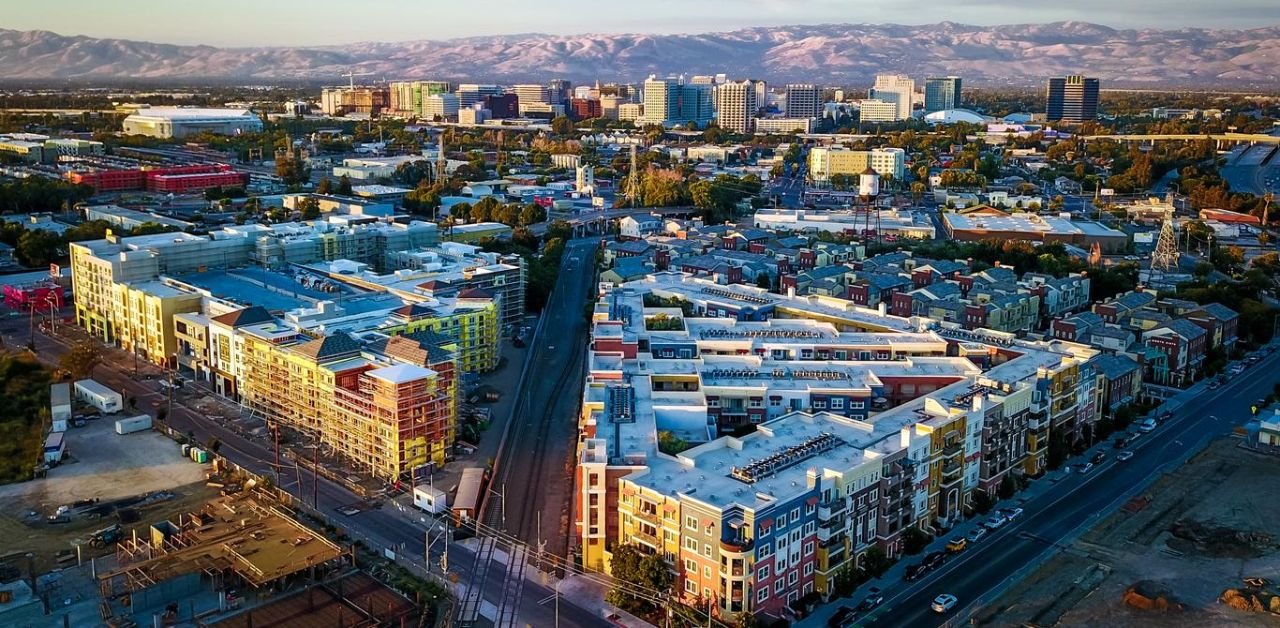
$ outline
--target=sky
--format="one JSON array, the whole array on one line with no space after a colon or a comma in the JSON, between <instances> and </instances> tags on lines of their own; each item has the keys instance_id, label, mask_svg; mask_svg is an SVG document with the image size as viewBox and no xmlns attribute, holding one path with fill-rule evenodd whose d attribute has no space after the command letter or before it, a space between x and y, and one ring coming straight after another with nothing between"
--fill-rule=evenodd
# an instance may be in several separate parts
<instances>
[{"instance_id":1,"label":"sky","mask_svg":"<svg viewBox=\"0 0 1280 628\"><path fill-rule=\"evenodd\" d=\"M363 41L399 41L538 32L557 34L600 33L688 33L731 30L743 27L852 22L918 24L946 21L983 25L1081 20L1121 28L1171 28L1194 27L1248 28L1280 24L1280 0L906 0L537 0L470 2L455 0L214 0L5 0L1 27L16 30L48 30L68 35L131 39L165 43L228 46L318 46Z\"/></svg>"}]
</instances>

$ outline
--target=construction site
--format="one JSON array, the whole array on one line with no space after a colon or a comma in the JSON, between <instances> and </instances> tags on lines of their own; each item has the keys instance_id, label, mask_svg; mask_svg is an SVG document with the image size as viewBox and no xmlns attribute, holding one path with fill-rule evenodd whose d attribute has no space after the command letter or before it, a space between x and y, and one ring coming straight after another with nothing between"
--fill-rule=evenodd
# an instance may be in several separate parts
<instances>
[{"instance_id":1,"label":"construction site","mask_svg":"<svg viewBox=\"0 0 1280 628\"><path fill-rule=\"evenodd\" d=\"M1280 621L1280 507L1269 490L1280 471L1280 458L1240 448L1238 438L1218 439L1180 468L1171 472L1092 528L975 616L976 625L1095 626L1128 627L1172 626L1276 626Z\"/></svg>"},{"instance_id":2,"label":"construction site","mask_svg":"<svg viewBox=\"0 0 1280 628\"><path fill-rule=\"evenodd\" d=\"M417 604L356 567L356 548L340 545L296 519L294 513L277 501L273 490L255 485L257 481L214 463L206 481L214 495L159 521L129 526L116 523L80 536L67 559L51 570L35 564L32 552L16 551L0 558L0 626L96 625L115 626L278 626L357 627L419 625L423 617Z\"/></svg>"}]
</instances>

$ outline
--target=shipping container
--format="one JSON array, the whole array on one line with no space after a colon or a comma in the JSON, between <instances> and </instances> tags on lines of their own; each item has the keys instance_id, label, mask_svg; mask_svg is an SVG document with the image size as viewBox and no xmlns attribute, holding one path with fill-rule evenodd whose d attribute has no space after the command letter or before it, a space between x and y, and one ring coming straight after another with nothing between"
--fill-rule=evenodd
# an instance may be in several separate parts
<instances>
[{"instance_id":1,"label":"shipping container","mask_svg":"<svg viewBox=\"0 0 1280 628\"><path fill-rule=\"evenodd\" d=\"M75 390L77 397L107 414L119 412L123 409L123 400L119 393L91 379L85 379L75 382Z\"/></svg>"},{"instance_id":2,"label":"shipping container","mask_svg":"<svg viewBox=\"0 0 1280 628\"><path fill-rule=\"evenodd\" d=\"M202 449L193 446L189 451L187 457L193 461L198 461L198 456Z\"/></svg>"},{"instance_id":3,"label":"shipping container","mask_svg":"<svg viewBox=\"0 0 1280 628\"><path fill-rule=\"evenodd\" d=\"M451 509L456 521L460 523L469 521L475 517L479 506L485 481L485 469L476 467L463 469L462 474L453 505Z\"/></svg>"},{"instance_id":4,"label":"shipping container","mask_svg":"<svg viewBox=\"0 0 1280 628\"><path fill-rule=\"evenodd\" d=\"M152 427L152 418L148 415L144 414L133 417L124 419L120 419L115 422L115 430L117 434L123 435L148 430Z\"/></svg>"},{"instance_id":5,"label":"shipping container","mask_svg":"<svg viewBox=\"0 0 1280 628\"><path fill-rule=\"evenodd\" d=\"M194 461L201 464L209 463L209 452L204 450L198 449L193 451L195 454Z\"/></svg>"}]
</instances>

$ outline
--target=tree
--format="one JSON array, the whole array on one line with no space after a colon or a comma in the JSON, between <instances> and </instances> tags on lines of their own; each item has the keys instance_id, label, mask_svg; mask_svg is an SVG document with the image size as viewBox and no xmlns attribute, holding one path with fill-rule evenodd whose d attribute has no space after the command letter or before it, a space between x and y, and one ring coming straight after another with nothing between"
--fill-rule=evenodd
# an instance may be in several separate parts
<instances>
[{"instance_id":1,"label":"tree","mask_svg":"<svg viewBox=\"0 0 1280 628\"><path fill-rule=\"evenodd\" d=\"M756 286L766 290L772 290L773 283L770 275L766 272L760 272L756 278Z\"/></svg>"},{"instance_id":2,"label":"tree","mask_svg":"<svg viewBox=\"0 0 1280 628\"><path fill-rule=\"evenodd\" d=\"M523 207L519 215L519 222L520 226L528 226L546 220L546 210L540 206L534 203L530 203Z\"/></svg>"},{"instance_id":3,"label":"tree","mask_svg":"<svg viewBox=\"0 0 1280 628\"><path fill-rule=\"evenodd\" d=\"M302 160L289 156L284 156L276 161L276 175L287 185L298 185L307 182L310 177L310 170Z\"/></svg>"},{"instance_id":4,"label":"tree","mask_svg":"<svg viewBox=\"0 0 1280 628\"><path fill-rule=\"evenodd\" d=\"M49 263L56 261L60 256L61 240L53 232L41 229L25 230L18 240L14 252L19 261L28 266L47 267Z\"/></svg>"},{"instance_id":5,"label":"tree","mask_svg":"<svg viewBox=\"0 0 1280 628\"><path fill-rule=\"evenodd\" d=\"M551 127L554 134L564 137L572 135L575 131L575 127L572 120L566 116L558 116L551 121Z\"/></svg>"},{"instance_id":6,"label":"tree","mask_svg":"<svg viewBox=\"0 0 1280 628\"><path fill-rule=\"evenodd\" d=\"M643 615L654 611L656 607L651 602L637 597L629 591L632 587L667 593L674 581L670 567L661 556L645 553L637 545L623 544L614 549L611 567L613 577L619 581L622 585L610 589L606 595L606 601L627 611Z\"/></svg>"},{"instance_id":7,"label":"tree","mask_svg":"<svg viewBox=\"0 0 1280 628\"><path fill-rule=\"evenodd\" d=\"M930 535L919 528L914 526L910 526L905 529L902 536L903 542L903 550L906 554L911 555L917 554L925 548L931 539Z\"/></svg>"},{"instance_id":8,"label":"tree","mask_svg":"<svg viewBox=\"0 0 1280 628\"><path fill-rule=\"evenodd\" d=\"M353 194L351 179L345 174L340 177L338 184L337 194L349 196Z\"/></svg>"},{"instance_id":9,"label":"tree","mask_svg":"<svg viewBox=\"0 0 1280 628\"><path fill-rule=\"evenodd\" d=\"M321 214L320 205L318 199L311 197L307 197L299 202L297 208L301 215L302 220L314 220L319 218Z\"/></svg>"},{"instance_id":10,"label":"tree","mask_svg":"<svg viewBox=\"0 0 1280 628\"><path fill-rule=\"evenodd\" d=\"M87 340L78 342L71 347L60 359L59 366L70 375L72 379L78 380L90 377L97 365L101 363L103 356L100 346L94 341Z\"/></svg>"},{"instance_id":11,"label":"tree","mask_svg":"<svg viewBox=\"0 0 1280 628\"><path fill-rule=\"evenodd\" d=\"M892 565L895 562L886 555L880 546L876 545L868 549L863 556L862 563L862 568L869 577L873 578L878 578L884 574Z\"/></svg>"},{"instance_id":12,"label":"tree","mask_svg":"<svg viewBox=\"0 0 1280 628\"><path fill-rule=\"evenodd\" d=\"M998 494L1001 499L1009 499L1015 494L1017 489L1016 482L1013 477L1012 473L1006 473L1002 479L998 489Z\"/></svg>"},{"instance_id":13,"label":"tree","mask_svg":"<svg viewBox=\"0 0 1280 628\"><path fill-rule=\"evenodd\" d=\"M332 193L333 187L333 183L328 177L324 177L317 185L316 190L317 194L327 195Z\"/></svg>"},{"instance_id":14,"label":"tree","mask_svg":"<svg viewBox=\"0 0 1280 628\"><path fill-rule=\"evenodd\" d=\"M671 455L676 455L690 447L689 443L672 432L665 430L658 431L658 440L659 450L664 453Z\"/></svg>"}]
</instances>

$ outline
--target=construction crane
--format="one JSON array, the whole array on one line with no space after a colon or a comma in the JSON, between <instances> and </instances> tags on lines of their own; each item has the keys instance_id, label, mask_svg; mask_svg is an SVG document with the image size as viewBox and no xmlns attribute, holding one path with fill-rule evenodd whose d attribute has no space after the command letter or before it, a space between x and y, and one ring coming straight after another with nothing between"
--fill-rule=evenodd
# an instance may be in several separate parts
<instances>
[{"instance_id":1,"label":"construction crane","mask_svg":"<svg viewBox=\"0 0 1280 628\"><path fill-rule=\"evenodd\" d=\"M358 76L369 76L375 74L371 72L348 72L340 76L349 78L349 89L354 90L354 78Z\"/></svg>"}]
</instances>

